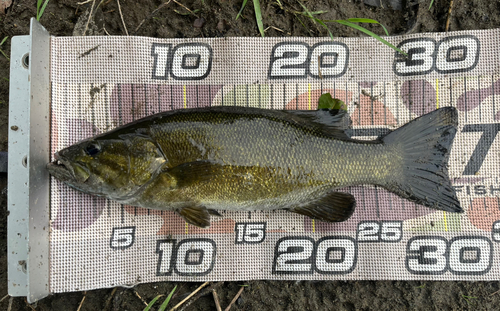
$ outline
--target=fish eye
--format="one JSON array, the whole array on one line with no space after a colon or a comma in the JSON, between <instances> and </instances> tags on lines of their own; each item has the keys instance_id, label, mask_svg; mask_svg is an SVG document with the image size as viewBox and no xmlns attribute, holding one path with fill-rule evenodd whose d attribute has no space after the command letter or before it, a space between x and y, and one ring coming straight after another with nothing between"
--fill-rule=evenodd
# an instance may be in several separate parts
<instances>
[{"instance_id":1,"label":"fish eye","mask_svg":"<svg viewBox=\"0 0 500 311\"><path fill-rule=\"evenodd\" d=\"M101 149L99 144L97 143L91 143L85 147L85 151L89 156L93 156L97 155L100 151Z\"/></svg>"}]
</instances>

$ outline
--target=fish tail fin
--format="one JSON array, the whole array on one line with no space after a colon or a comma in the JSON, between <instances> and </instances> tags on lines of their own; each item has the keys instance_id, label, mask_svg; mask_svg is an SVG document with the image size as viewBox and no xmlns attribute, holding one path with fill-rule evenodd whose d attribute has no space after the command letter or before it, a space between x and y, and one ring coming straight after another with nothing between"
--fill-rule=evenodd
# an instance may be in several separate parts
<instances>
[{"instance_id":1,"label":"fish tail fin","mask_svg":"<svg viewBox=\"0 0 500 311\"><path fill-rule=\"evenodd\" d=\"M419 204L436 209L451 212L463 212L449 178L447 166L452 143L457 130L458 120L458 114L456 109L452 107L445 107L422 116L412 121L382 138L383 143L401 158L402 167L397 167L394 172L394 178L383 185L386 189Z\"/></svg>"}]
</instances>

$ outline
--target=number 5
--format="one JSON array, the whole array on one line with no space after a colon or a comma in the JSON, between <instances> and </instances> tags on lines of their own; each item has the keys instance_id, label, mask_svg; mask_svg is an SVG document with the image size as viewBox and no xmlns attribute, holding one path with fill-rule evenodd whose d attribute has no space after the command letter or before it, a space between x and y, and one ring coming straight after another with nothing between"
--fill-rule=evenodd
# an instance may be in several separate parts
<instances>
[{"instance_id":1,"label":"number 5","mask_svg":"<svg viewBox=\"0 0 500 311\"><path fill-rule=\"evenodd\" d=\"M136 227L135 226L133 227L132 227L113 228L113 230L110 242L110 247L113 249L125 249L130 247L133 245L135 238L135 231Z\"/></svg>"}]
</instances>

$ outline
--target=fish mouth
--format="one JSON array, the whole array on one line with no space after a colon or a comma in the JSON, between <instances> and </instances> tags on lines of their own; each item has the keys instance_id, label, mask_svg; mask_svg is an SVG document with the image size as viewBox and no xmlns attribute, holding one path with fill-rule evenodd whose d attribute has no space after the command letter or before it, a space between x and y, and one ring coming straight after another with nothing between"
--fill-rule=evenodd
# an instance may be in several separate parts
<instances>
[{"instance_id":1,"label":"fish mouth","mask_svg":"<svg viewBox=\"0 0 500 311\"><path fill-rule=\"evenodd\" d=\"M55 160L47 164L46 167L50 174L60 180L64 182L78 182L83 183L88 179L88 170L82 166L77 163L72 164L70 161L61 156L57 153L55 153ZM82 170L87 172L87 174L81 175L83 174L75 174L75 166L78 166L78 171L82 171Z\"/></svg>"}]
</instances>

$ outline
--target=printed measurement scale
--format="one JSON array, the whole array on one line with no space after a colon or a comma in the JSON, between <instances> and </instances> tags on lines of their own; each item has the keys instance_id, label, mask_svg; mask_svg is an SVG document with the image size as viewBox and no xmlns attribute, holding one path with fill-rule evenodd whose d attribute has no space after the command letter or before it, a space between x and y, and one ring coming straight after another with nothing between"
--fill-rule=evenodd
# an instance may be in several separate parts
<instances>
[{"instance_id":1,"label":"printed measurement scale","mask_svg":"<svg viewBox=\"0 0 500 311\"><path fill-rule=\"evenodd\" d=\"M222 218L213 218L210 229L201 229L188 224L173 212L152 210L123 205L77 192L54 179L50 179L49 292L64 292L160 281L187 281L273 279L296 280L355 280L378 279L407 280L497 280L500 275L500 183L500 148L497 138L500 115L500 74L498 70L498 30L392 36L389 41L409 54L408 59L370 38L258 38L164 39L133 37L75 37L51 38L50 50L51 116L51 154L80 140L161 111L210 106L243 106L273 109L315 109L320 95L327 92L346 103L352 124L347 135L361 139L375 139L424 114L441 107L453 106L459 110L459 124L449 162L449 174L465 213L456 214L433 210L398 197L379 187L359 186L342 189L355 195L357 207L352 217L344 223L326 223L288 212L221 212Z\"/></svg>"}]
</instances>

